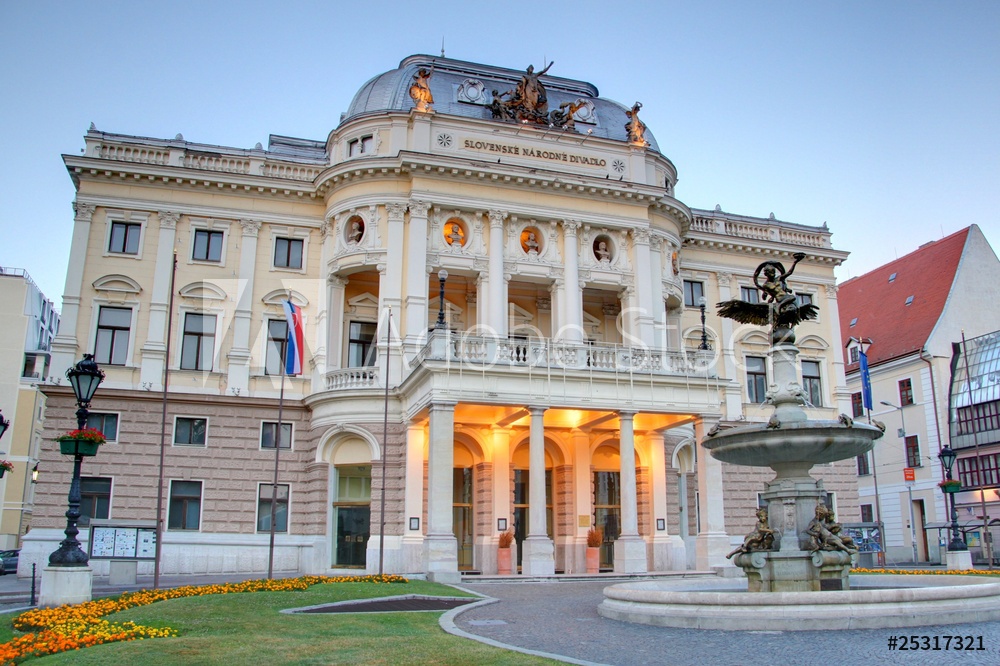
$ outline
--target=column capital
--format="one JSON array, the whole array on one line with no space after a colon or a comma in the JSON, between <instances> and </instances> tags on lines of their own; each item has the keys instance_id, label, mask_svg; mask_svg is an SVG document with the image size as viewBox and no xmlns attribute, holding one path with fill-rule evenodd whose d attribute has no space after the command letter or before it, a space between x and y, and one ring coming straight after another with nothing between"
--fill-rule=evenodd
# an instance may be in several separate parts
<instances>
[{"instance_id":1,"label":"column capital","mask_svg":"<svg viewBox=\"0 0 1000 666\"><path fill-rule=\"evenodd\" d=\"M431 203L421 200L410 200L408 206L411 216L426 218L431 207Z\"/></svg>"},{"instance_id":2,"label":"column capital","mask_svg":"<svg viewBox=\"0 0 1000 666\"><path fill-rule=\"evenodd\" d=\"M723 273L717 273L717 279L720 286L730 286L731 281L733 276L731 273Z\"/></svg>"},{"instance_id":3,"label":"column capital","mask_svg":"<svg viewBox=\"0 0 1000 666\"><path fill-rule=\"evenodd\" d=\"M454 409L457 405L457 401L434 401L428 406L428 410L432 412L437 411L439 412L444 411L454 411Z\"/></svg>"},{"instance_id":4,"label":"column capital","mask_svg":"<svg viewBox=\"0 0 1000 666\"><path fill-rule=\"evenodd\" d=\"M636 411L624 410L616 410L620 420L632 420L637 413Z\"/></svg>"},{"instance_id":5,"label":"column capital","mask_svg":"<svg viewBox=\"0 0 1000 666\"><path fill-rule=\"evenodd\" d=\"M403 221L407 209L407 205L403 203L394 202L385 204L389 221ZM423 214L426 215L426 209Z\"/></svg>"},{"instance_id":6,"label":"column capital","mask_svg":"<svg viewBox=\"0 0 1000 666\"><path fill-rule=\"evenodd\" d=\"M74 201L73 206L76 221L86 222L90 222L97 206L91 204Z\"/></svg>"},{"instance_id":7,"label":"column capital","mask_svg":"<svg viewBox=\"0 0 1000 666\"><path fill-rule=\"evenodd\" d=\"M491 229L502 229L504 221L509 214L505 211L493 209L488 212Z\"/></svg>"},{"instance_id":8,"label":"column capital","mask_svg":"<svg viewBox=\"0 0 1000 666\"><path fill-rule=\"evenodd\" d=\"M158 211L157 214L159 219L159 223L161 228L175 229L179 220L180 214L172 211Z\"/></svg>"},{"instance_id":9,"label":"column capital","mask_svg":"<svg viewBox=\"0 0 1000 666\"><path fill-rule=\"evenodd\" d=\"M562 224L564 231L565 236L576 236L578 230L580 229L582 225L579 221L575 220L562 220L561 224Z\"/></svg>"},{"instance_id":10,"label":"column capital","mask_svg":"<svg viewBox=\"0 0 1000 666\"><path fill-rule=\"evenodd\" d=\"M260 220L245 218L238 219L238 221L243 231L243 237L256 238L262 226L262 222Z\"/></svg>"},{"instance_id":11,"label":"column capital","mask_svg":"<svg viewBox=\"0 0 1000 666\"><path fill-rule=\"evenodd\" d=\"M537 414L544 415L544 412L549 408L543 406L533 405L529 405L526 407L532 416Z\"/></svg>"},{"instance_id":12,"label":"column capital","mask_svg":"<svg viewBox=\"0 0 1000 666\"><path fill-rule=\"evenodd\" d=\"M343 289L348 283L348 279L342 277L335 274L331 274L327 279L328 284L334 288Z\"/></svg>"},{"instance_id":13,"label":"column capital","mask_svg":"<svg viewBox=\"0 0 1000 666\"><path fill-rule=\"evenodd\" d=\"M636 243L644 245L649 245L650 241L650 233L648 229L642 228L637 228L632 230L633 239Z\"/></svg>"}]
</instances>

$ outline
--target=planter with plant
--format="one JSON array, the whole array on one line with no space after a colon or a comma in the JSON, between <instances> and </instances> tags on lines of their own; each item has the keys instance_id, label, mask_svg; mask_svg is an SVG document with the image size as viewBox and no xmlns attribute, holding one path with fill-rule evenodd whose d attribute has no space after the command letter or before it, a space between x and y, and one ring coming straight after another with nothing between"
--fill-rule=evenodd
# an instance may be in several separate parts
<instances>
[{"instance_id":1,"label":"planter with plant","mask_svg":"<svg viewBox=\"0 0 1000 666\"><path fill-rule=\"evenodd\" d=\"M93 456L97 454L100 445L106 442L106 438L102 432L95 428L83 428L70 431L56 438L60 445L60 452L65 455L72 455Z\"/></svg>"},{"instance_id":2,"label":"planter with plant","mask_svg":"<svg viewBox=\"0 0 1000 666\"><path fill-rule=\"evenodd\" d=\"M586 565L586 573L591 574L595 574L599 573L600 561L600 547L603 541L603 533L600 528L592 527L587 534Z\"/></svg>"},{"instance_id":3,"label":"planter with plant","mask_svg":"<svg viewBox=\"0 0 1000 666\"><path fill-rule=\"evenodd\" d=\"M13 471L13 464L6 460L0 460L0 479L4 476L7 471Z\"/></svg>"},{"instance_id":4,"label":"planter with plant","mask_svg":"<svg viewBox=\"0 0 1000 666\"><path fill-rule=\"evenodd\" d=\"M514 540L514 534L512 530L507 530L499 535L498 548L498 575L508 575L512 574L512 551L511 547Z\"/></svg>"},{"instance_id":5,"label":"planter with plant","mask_svg":"<svg viewBox=\"0 0 1000 666\"><path fill-rule=\"evenodd\" d=\"M956 493L960 491L962 486L961 481L952 479L940 481L939 485L943 492L951 494Z\"/></svg>"}]
</instances>

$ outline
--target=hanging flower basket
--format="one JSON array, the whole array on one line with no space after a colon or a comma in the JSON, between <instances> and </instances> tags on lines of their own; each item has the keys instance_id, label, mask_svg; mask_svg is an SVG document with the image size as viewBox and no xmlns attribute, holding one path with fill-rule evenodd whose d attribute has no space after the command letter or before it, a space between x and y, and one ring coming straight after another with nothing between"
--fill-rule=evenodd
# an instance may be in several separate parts
<instances>
[{"instance_id":1,"label":"hanging flower basket","mask_svg":"<svg viewBox=\"0 0 1000 666\"><path fill-rule=\"evenodd\" d=\"M0 460L0 479L4 476L7 471L13 471L13 465L11 462L4 460Z\"/></svg>"},{"instance_id":2,"label":"hanging flower basket","mask_svg":"<svg viewBox=\"0 0 1000 666\"><path fill-rule=\"evenodd\" d=\"M101 444L105 443L106 439L100 430L93 428L86 428L70 431L56 438L60 445L60 452L65 455L73 455L92 456L96 455Z\"/></svg>"},{"instance_id":3,"label":"hanging flower basket","mask_svg":"<svg viewBox=\"0 0 1000 666\"><path fill-rule=\"evenodd\" d=\"M956 493L960 491L962 486L961 482L957 480L946 480L939 483L939 485L943 492L947 493L952 494Z\"/></svg>"}]
</instances>

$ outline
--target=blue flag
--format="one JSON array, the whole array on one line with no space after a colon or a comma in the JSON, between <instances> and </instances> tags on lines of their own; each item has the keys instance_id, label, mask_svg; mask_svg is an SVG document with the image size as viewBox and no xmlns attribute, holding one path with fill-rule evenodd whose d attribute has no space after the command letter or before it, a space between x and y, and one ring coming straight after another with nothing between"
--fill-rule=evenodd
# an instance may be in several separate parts
<instances>
[{"instance_id":1,"label":"blue flag","mask_svg":"<svg viewBox=\"0 0 1000 666\"><path fill-rule=\"evenodd\" d=\"M873 408L871 384L867 355L863 350L860 354L860 368L862 388L862 393L863 405L865 409L870 410Z\"/></svg>"}]
</instances>

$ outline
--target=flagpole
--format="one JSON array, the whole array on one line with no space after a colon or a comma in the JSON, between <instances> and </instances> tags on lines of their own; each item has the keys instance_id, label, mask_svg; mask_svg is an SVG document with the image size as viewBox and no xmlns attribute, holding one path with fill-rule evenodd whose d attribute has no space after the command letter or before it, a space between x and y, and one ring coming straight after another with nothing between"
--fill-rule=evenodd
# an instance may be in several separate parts
<instances>
[{"instance_id":1,"label":"flagpole","mask_svg":"<svg viewBox=\"0 0 1000 666\"><path fill-rule=\"evenodd\" d=\"M386 341L385 376L384 411L383 436L381 459L380 533L379 567L378 572L380 576L383 574L384 556L385 514L386 482L386 466L388 430L389 373L389 366L391 355L391 305L388 310Z\"/></svg>"},{"instance_id":2,"label":"flagpole","mask_svg":"<svg viewBox=\"0 0 1000 666\"><path fill-rule=\"evenodd\" d=\"M172 332L172 321L174 298L174 288L177 265L177 254L176 249L173 254L173 259L167 310L167 332L163 372L163 382L158 474L155 533L154 570L153 588L158 590L159 584L162 545L163 525L162 517L165 456L165 442L168 394L169 368Z\"/></svg>"},{"instance_id":3,"label":"flagpole","mask_svg":"<svg viewBox=\"0 0 1000 666\"><path fill-rule=\"evenodd\" d=\"M873 424L871 415L873 400L871 391L870 376L864 344L867 340L870 348L873 340L859 337L858 342L860 348L859 371L861 377L863 405L867 412L868 424ZM873 445L872 451L872 463L871 467L873 478L875 497L875 509L878 528L878 538L879 550L877 557L879 566L885 566L885 554L884 527L881 514L877 472L877 456Z\"/></svg>"},{"instance_id":4,"label":"flagpole","mask_svg":"<svg viewBox=\"0 0 1000 666\"><path fill-rule=\"evenodd\" d=\"M269 535L268 566L267 579L273 579L273 568L275 533L277 490L278 484L282 423L283 419L284 381L286 370L287 358L289 351L289 341L293 333L290 325L286 321L286 336L284 353L279 356L280 372L279 376L280 386L279 397L278 420L274 439L275 451L274 469L270 510Z\"/></svg>"}]
</instances>

